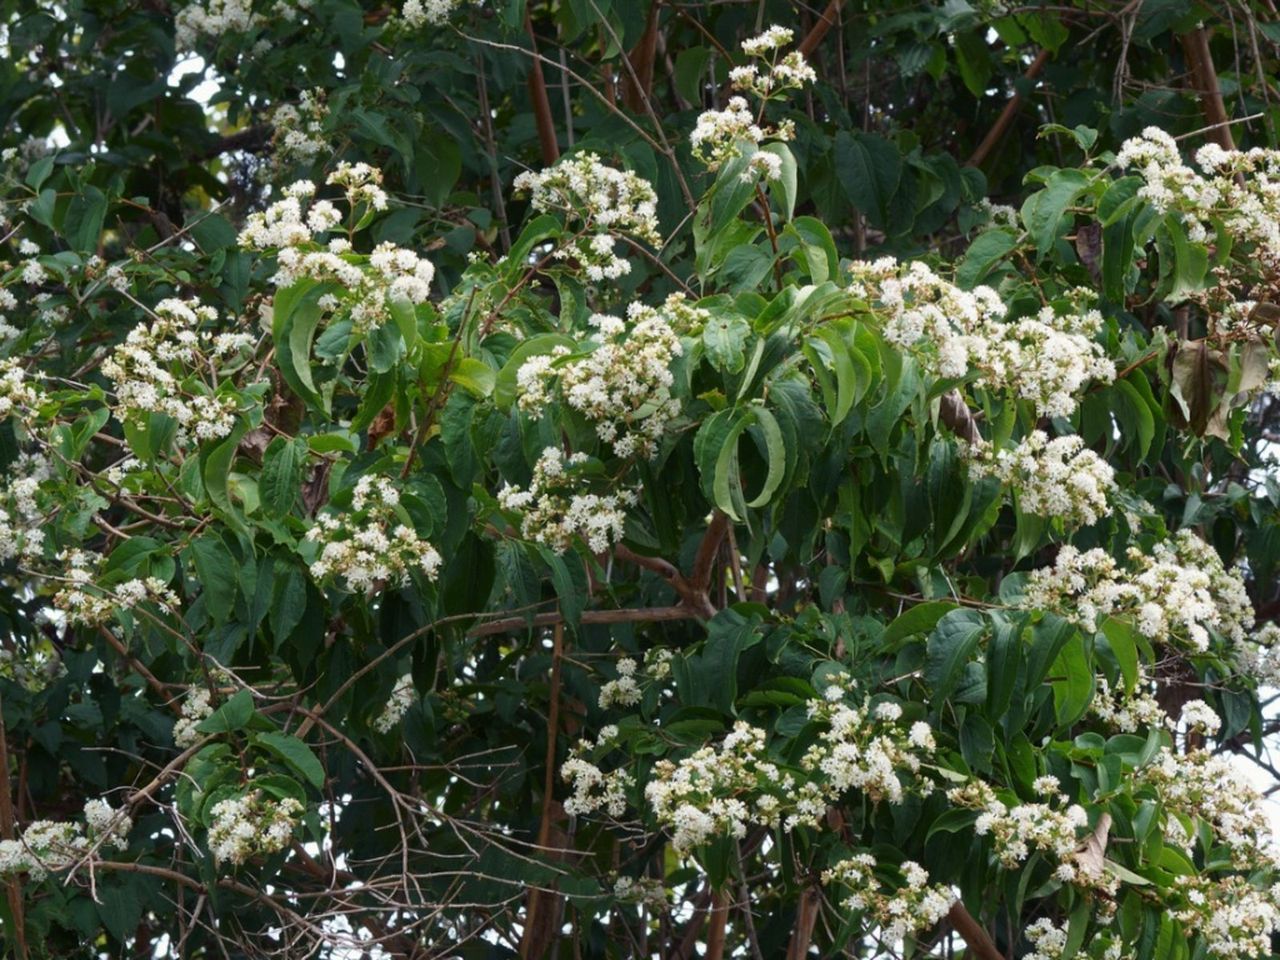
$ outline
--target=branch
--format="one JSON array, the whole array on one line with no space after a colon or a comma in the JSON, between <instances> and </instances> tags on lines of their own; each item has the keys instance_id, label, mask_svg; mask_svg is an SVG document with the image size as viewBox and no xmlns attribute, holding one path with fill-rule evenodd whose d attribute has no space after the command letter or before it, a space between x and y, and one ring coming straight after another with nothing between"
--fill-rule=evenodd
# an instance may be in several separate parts
<instances>
[{"instance_id":1,"label":"branch","mask_svg":"<svg viewBox=\"0 0 1280 960\"><path fill-rule=\"evenodd\" d=\"M525 16L525 27L534 55L531 61L527 82L528 88L536 123L542 156L543 166L549 167L555 164L560 155L550 103L530 14L526 7Z\"/></svg>"},{"instance_id":2,"label":"branch","mask_svg":"<svg viewBox=\"0 0 1280 960\"><path fill-rule=\"evenodd\" d=\"M839 13L844 4L844 0L830 0L818 21L814 25L798 47L799 53L808 58L822 41L830 29L835 23Z\"/></svg>"},{"instance_id":3,"label":"branch","mask_svg":"<svg viewBox=\"0 0 1280 960\"><path fill-rule=\"evenodd\" d=\"M691 582L695 588L705 593L710 585L711 571L714 560L721 543L727 533L729 522L727 515L716 509L708 526L697 552Z\"/></svg>"},{"instance_id":4,"label":"branch","mask_svg":"<svg viewBox=\"0 0 1280 960\"><path fill-rule=\"evenodd\" d=\"M7 731L4 724L2 707L0 709L0 768L4 775L3 789L0 789L0 835L7 841L13 841L15 837L15 822L9 779L9 761L7 745ZM6 890L16 946L16 955L22 960L26 960L28 956L21 884L16 875L7 880Z\"/></svg>"},{"instance_id":5,"label":"branch","mask_svg":"<svg viewBox=\"0 0 1280 960\"><path fill-rule=\"evenodd\" d=\"M954 389L942 396L939 411L940 419L960 438L972 445L980 443L982 439L975 417L958 390Z\"/></svg>"},{"instance_id":6,"label":"branch","mask_svg":"<svg viewBox=\"0 0 1280 960\"><path fill-rule=\"evenodd\" d=\"M1188 60L1195 88L1199 94L1203 112L1210 127L1210 135L1226 150L1234 150L1234 143L1224 102L1218 82L1217 73L1213 63L1206 29L1202 25L1179 37Z\"/></svg>"},{"instance_id":7,"label":"branch","mask_svg":"<svg viewBox=\"0 0 1280 960\"><path fill-rule=\"evenodd\" d=\"M786 954L786 960L804 960L808 955L813 931L818 914L819 899L816 891L811 887L807 887L802 891L797 910L796 921Z\"/></svg>"},{"instance_id":8,"label":"branch","mask_svg":"<svg viewBox=\"0 0 1280 960\"><path fill-rule=\"evenodd\" d=\"M990 130L966 162L966 166L976 167L981 165L993 149L1005 136L1021 105L1022 95L1015 91ZM1049 57L1049 51L1042 48L1024 74L1025 79L1032 80L1041 72Z\"/></svg>"},{"instance_id":9,"label":"branch","mask_svg":"<svg viewBox=\"0 0 1280 960\"><path fill-rule=\"evenodd\" d=\"M703 618L703 613L680 604L674 606L583 611L579 621L586 624L640 623L673 621ZM490 622L476 627L468 632L469 637L474 638L520 630L532 627L556 625L564 622L562 615L558 613L546 613L531 617L511 617Z\"/></svg>"},{"instance_id":10,"label":"branch","mask_svg":"<svg viewBox=\"0 0 1280 960\"><path fill-rule=\"evenodd\" d=\"M637 113L646 111L652 87L658 34L658 14L662 0L652 0L644 33L631 51L626 54L627 73L623 78L623 100L627 107Z\"/></svg>"},{"instance_id":11,"label":"branch","mask_svg":"<svg viewBox=\"0 0 1280 960\"><path fill-rule=\"evenodd\" d=\"M980 960L1005 960L1005 959L983 927L970 914L961 901L957 900L948 911L947 917L952 927L963 939L972 953Z\"/></svg>"}]
</instances>

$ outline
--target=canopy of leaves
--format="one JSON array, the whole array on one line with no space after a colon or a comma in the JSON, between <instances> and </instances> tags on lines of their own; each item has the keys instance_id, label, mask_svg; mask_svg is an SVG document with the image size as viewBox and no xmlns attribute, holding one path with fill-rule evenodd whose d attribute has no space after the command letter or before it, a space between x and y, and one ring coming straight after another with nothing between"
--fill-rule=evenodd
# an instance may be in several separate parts
<instances>
[{"instance_id":1,"label":"canopy of leaves","mask_svg":"<svg viewBox=\"0 0 1280 960\"><path fill-rule=\"evenodd\" d=\"M1280 144L1276 139L1280 23L1272 0L1006 3L995 0L674 3L661 0L203 0L10 0L0 4L0 672L0 943L12 957L770 957L906 955L1177 960L1271 956L1280 937L1280 866L1262 796L1280 633L1280 345Z\"/></svg>"}]
</instances>

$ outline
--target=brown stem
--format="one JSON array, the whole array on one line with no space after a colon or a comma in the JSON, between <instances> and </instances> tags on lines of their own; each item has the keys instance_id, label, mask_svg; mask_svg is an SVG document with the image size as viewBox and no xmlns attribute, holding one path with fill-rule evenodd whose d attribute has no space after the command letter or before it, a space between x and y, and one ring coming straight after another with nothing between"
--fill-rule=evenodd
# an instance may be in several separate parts
<instances>
[{"instance_id":1,"label":"brown stem","mask_svg":"<svg viewBox=\"0 0 1280 960\"><path fill-rule=\"evenodd\" d=\"M804 960L808 955L813 931L818 914L819 900L817 891L810 887L806 887L801 895L797 910L796 922L786 954L786 960Z\"/></svg>"},{"instance_id":2,"label":"brown stem","mask_svg":"<svg viewBox=\"0 0 1280 960\"><path fill-rule=\"evenodd\" d=\"M636 113L645 112L652 88L658 35L658 15L662 0L653 0L650 7L645 29L639 41L626 56L629 69L623 79L623 101L628 108Z\"/></svg>"},{"instance_id":3,"label":"brown stem","mask_svg":"<svg viewBox=\"0 0 1280 960\"><path fill-rule=\"evenodd\" d=\"M771 207L762 187L757 182L756 189L757 198L762 207L762 219L766 229L771 246L773 257L772 266L775 283L780 291L783 287L782 270L777 234L773 222L773 217Z\"/></svg>"},{"instance_id":4,"label":"brown stem","mask_svg":"<svg viewBox=\"0 0 1280 960\"><path fill-rule=\"evenodd\" d=\"M966 166L979 167L998 143L1003 140L1022 103L1022 95L1015 91L1003 109L996 121L982 141L966 162ZM1042 48L1024 73L1025 79L1032 80L1041 72L1049 57L1049 51Z\"/></svg>"},{"instance_id":5,"label":"brown stem","mask_svg":"<svg viewBox=\"0 0 1280 960\"><path fill-rule=\"evenodd\" d=\"M723 960L726 937L726 925L728 913L728 899L726 894L720 891L713 893L709 924L707 934L707 942L705 956L706 960Z\"/></svg>"},{"instance_id":6,"label":"brown stem","mask_svg":"<svg viewBox=\"0 0 1280 960\"><path fill-rule=\"evenodd\" d=\"M641 623L672 621L704 618L706 614L680 604L675 606L644 608L629 608L610 610L595 610L583 612L579 620L585 624ZM493 621L477 626L468 632L468 636L474 638L520 630L528 627L547 626L563 623L563 616L558 613L545 613L530 618L522 617L511 617Z\"/></svg>"},{"instance_id":7,"label":"brown stem","mask_svg":"<svg viewBox=\"0 0 1280 960\"><path fill-rule=\"evenodd\" d=\"M560 155L549 97L530 15L526 7L525 18L525 27L534 55L531 60L527 83L535 119L544 167L549 167L555 164Z\"/></svg>"},{"instance_id":8,"label":"brown stem","mask_svg":"<svg viewBox=\"0 0 1280 960\"><path fill-rule=\"evenodd\" d=\"M973 955L981 960L1005 960L986 931L967 910L961 901L957 900L948 911L947 917L952 927L962 938Z\"/></svg>"},{"instance_id":9,"label":"brown stem","mask_svg":"<svg viewBox=\"0 0 1280 960\"><path fill-rule=\"evenodd\" d=\"M144 679L156 694L162 698L173 712L180 714L180 709L169 693L168 688L144 665L130 654L121 641L104 626L99 626L99 631L115 651L128 665L135 672Z\"/></svg>"},{"instance_id":10,"label":"brown stem","mask_svg":"<svg viewBox=\"0 0 1280 960\"><path fill-rule=\"evenodd\" d=\"M954 389L941 397L939 415L943 422L960 438L972 445L978 444L982 438L972 411L968 407L959 391Z\"/></svg>"},{"instance_id":11,"label":"brown stem","mask_svg":"<svg viewBox=\"0 0 1280 960\"><path fill-rule=\"evenodd\" d=\"M1201 25L1182 35L1180 39L1190 67L1194 86L1199 95L1204 116L1210 125L1208 135L1217 141L1224 150L1234 150L1234 143L1224 102L1218 82L1218 77L1211 55L1207 30Z\"/></svg>"},{"instance_id":12,"label":"brown stem","mask_svg":"<svg viewBox=\"0 0 1280 960\"><path fill-rule=\"evenodd\" d=\"M7 745L7 731L3 719L2 704L0 704L0 771L3 771L4 780L3 789L0 789L0 835L7 841L13 841L15 837L15 824L12 797L10 790L9 773L9 759ZM14 930L14 939L17 950L17 956L25 960L29 956L26 940L24 909L20 882L16 876L9 879L6 885L7 897Z\"/></svg>"},{"instance_id":13,"label":"brown stem","mask_svg":"<svg viewBox=\"0 0 1280 960\"><path fill-rule=\"evenodd\" d=\"M547 727L547 744L545 758L544 791L537 845L545 851L551 846L553 821L562 808L554 799L557 736L558 738L562 666L564 651L564 632L562 623L557 623L554 630ZM534 887L529 890L523 934L520 945L520 955L525 960L545 956L551 948L556 934L555 918L559 915L558 895L551 891Z\"/></svg>"},{"instance_id":14,"label":"brown stem","mask_svg":"<svg viewBox=\"0 0 1280 960\"><path fill-rule=\"evenodd\" d=\"M813 26L798 47L800 53L808 58L822 41L830 29L836 22L840 11L844 4L844 0L830 0L818 21Z\"/></svg>"},{"instance_id":15,"label":"brown stem","mask_svg":"<svg viewBox=\"0 0 1280 960\"><path fill-rule=\"evenodd\" d=\"M720 545L726 534L729 524L729 518L721 511L716 509L696 553L693 573L690 579L694 587L704 592L709 588L711 576L711 570Z\"/></svg>"}]
</instances>

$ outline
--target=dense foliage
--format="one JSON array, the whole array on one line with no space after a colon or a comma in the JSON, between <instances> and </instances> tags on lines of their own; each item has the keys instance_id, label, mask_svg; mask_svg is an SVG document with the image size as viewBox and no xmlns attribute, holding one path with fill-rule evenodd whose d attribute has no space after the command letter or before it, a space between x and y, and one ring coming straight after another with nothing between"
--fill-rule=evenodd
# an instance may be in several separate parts
<instances>
[{"instance_id":1,"label":"dense foliage","mask_svg":"<svg viewBox=\"0 0 1280 960\"><path fill-rule=\"evenodd\" d=\"M1280 23L1271 0L1029 3L834 0L821 9L776 2L209 0L9 0L0 5L0 758L0 941L12 957L660 957L954 955L994 960L1269 957L1280 934L1280 858L1261 791L1277 721L1266 692L1280 675L1280 344L1280 155L1273 101Z\"/></svg>"}]
</instances>

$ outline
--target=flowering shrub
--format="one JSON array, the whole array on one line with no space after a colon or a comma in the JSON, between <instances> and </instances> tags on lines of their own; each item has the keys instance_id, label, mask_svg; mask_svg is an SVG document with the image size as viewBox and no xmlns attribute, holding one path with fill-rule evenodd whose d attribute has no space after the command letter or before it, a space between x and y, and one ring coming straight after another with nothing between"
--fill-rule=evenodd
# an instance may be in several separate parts
<instances>
[{"instance_id":1,"label":"flowering shrub","mask_svg":"<svg viewBox=\"0 0 1280 960\"><path fill-rule=\"evenodd\" d=\"M1172 51L1187 51L1188 111L1213 100L1204 60L1230 40L1207 6L1126 12L1120 50L1101 54L1097 10L973 3L898 5L670 4L177 0L173 3L18 4L5 22L0 157L0 725L0 941L14 957L939 956L1003 960L1242 960L1274 954L1280 939L1280 871L1263 768L1280 665L1278 157L1264 123L1200 126L1179 113ZM1269 62L1256 42L1233 46L1232 91L1265 109ZM1035 132L1029 100L1078 121ZM1096 87L1116 81L1117 103L1098 113ZM1002 109L1015 82L1026 116ZM1077 87L1074 69L1108 60Z\"/></svg>"}]
</instances>

